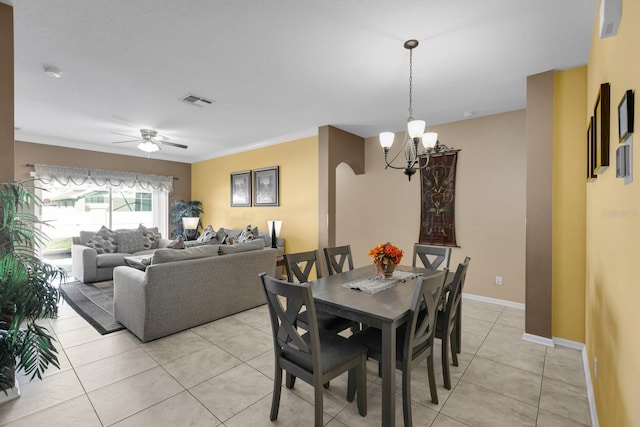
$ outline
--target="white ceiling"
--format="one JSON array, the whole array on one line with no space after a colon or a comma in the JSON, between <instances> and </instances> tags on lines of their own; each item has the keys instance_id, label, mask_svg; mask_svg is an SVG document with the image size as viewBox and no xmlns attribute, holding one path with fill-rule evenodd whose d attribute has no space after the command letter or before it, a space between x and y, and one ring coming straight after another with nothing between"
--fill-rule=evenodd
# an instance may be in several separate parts
<instances>
[{"instance_id":1,"label":"white ceiling","mask_svg":"<svg viewBox=\"0 0 640 427\"><path fill-rule=\"evenodd\" d=\"M553 69L564 69L587 64L597 0L248 0L45 0L4 1L14 6L15 59L15 136L17 140L141 156L134 143L111 144L124 138L111 132L137 135L140 128L154 128L174 142L190 145L187 150L166 146L151 158L192 162L315 133L319 126L330 124L364 137L374 136L383 130L402 131L408 114L408 53L402 42L415 37L421 44L414 52L414 117L426 120L428 125L461 120L466 111L480 116L525 108L526 76ZM188 92L214 100L216 105L202 109L177 101ZM45 65L58 67L63 75L57 80L43 73Z\"/></svg>"}]
</instances>

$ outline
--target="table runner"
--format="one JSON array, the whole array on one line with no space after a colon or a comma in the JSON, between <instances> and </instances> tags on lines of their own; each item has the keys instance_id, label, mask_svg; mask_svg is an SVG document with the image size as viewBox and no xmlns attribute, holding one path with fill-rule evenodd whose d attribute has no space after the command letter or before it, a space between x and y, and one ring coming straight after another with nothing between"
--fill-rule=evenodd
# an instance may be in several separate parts
<instances>
[{"instance_id":1,"label":"table runner","mask_svg":"<svg viewBox=\"0 0 640 427\"><path fill-rule=\"evenodd\" d=\"M391 278L381 278L376 275L369 276L346 283L342 284L343 287L363 291L371 294L375 294L395 286L400 283L406 282L407 280L421 275L418 273L395 270Z\"/></svg>"}]
</instances>

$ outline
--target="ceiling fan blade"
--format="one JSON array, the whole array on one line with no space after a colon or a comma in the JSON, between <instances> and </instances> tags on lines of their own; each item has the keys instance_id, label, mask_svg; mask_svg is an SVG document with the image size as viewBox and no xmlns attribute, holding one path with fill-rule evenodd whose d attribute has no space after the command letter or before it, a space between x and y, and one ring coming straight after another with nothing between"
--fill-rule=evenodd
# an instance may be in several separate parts
<instances>
[{"instance_id":1,"label":"ceiling fan blade","mask_svg":"<svg viewBox=\"0 0 640 427\"><path fill-rule=\"evenodd\" d=\"M180 148L186 149L189 147L186 145L180 144L167 141L158 141L158 143L160 143L163 145L167 145L174 146Z\"/></svg>"},{"instance_id":2,"label":"ceiling fan blade","mask_svg":"<svg viewBox=\"0 0 640 427\"><path fill-rule=\"evenodd\" d=\"M128 137L131 138L137 138L139 139L140 137L136 135L125 134L123 133L113 131L110 133L115 134Z\"/></svg>"},{"instance_id":3,"label":"ceiling fan blade","mask_svg":"<svg viewBox=\"0 0 640 427\"><path fill-rule=\"evenodd\" d=\"M111 142L117 144L120 143L137 142L141 140L139 139L135 139L133 140L117 141L116 141Z\"/></svg>"}]
</instances>

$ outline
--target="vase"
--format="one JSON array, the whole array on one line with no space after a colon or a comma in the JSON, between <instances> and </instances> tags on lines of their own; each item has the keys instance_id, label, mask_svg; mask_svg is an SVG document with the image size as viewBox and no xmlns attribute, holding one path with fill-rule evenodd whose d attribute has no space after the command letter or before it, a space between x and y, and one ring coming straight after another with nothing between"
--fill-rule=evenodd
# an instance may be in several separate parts
<instances>
[{"instance_id":1,"label":"vase","mask_svg":"<svg viewBox=\"0 0 640 427\"><path fill-rule=\"evenodd\" d=\"M376 264L378 271L378 273L380 277L388 278L392 277L393 273L395 269L395 263L394 263L390 261L386 264L385 264L381 261L377 263Z\"/></svg>"}]
</instances>

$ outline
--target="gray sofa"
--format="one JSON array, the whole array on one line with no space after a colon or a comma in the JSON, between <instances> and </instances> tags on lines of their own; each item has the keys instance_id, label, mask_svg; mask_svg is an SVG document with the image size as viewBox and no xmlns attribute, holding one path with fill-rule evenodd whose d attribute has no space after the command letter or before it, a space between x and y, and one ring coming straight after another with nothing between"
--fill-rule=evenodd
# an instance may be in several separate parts
<instances>
[{"instance_id":1,"label":"gray sofa","mask_svg":"<svg viewBox=\"0 0 640 427\"><path fill-rule=\"evenodd\" d=\"M114 271L114 315L117 320L144 342L168 335L242 311L261 305L266 302L258 275L262 272L275 275L277 250L269 248L233 253L240 245L205 245L182 250L158 249L154 254L150 265L143 271L129 267L116 267Z\"/></svg>"},{"instance_id":2,"label":"gray sofa","mask_svg":"<svg viewBox=\"0 0 640 427\"><path fill-rule=\"evenodd\" d=\"M138 255L153 254L155 248L132 252L99 253L93 248L85 246L97 232L81 231L79 236L74 236L72 239L71 253L72 257L72 275L84 283L90 283L108 280L111 280L113 276L114 267L127 265L124 258L128 256ZM161 248L165 247L173 241L162 238L158 240L157 248Z\"/></svg>"}]
</instances>

